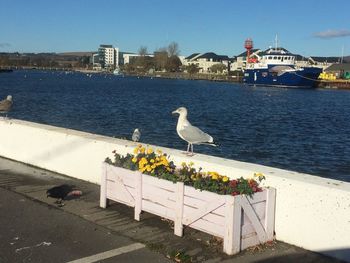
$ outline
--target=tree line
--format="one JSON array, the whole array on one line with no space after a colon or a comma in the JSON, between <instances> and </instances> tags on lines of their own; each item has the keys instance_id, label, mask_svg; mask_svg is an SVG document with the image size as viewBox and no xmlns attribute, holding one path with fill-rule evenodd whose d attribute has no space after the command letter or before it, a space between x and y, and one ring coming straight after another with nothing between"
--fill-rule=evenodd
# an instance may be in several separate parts
<instances>
[{"instance_id":1,"label":"tree line","mask_svg":"<svg viewBox=\"0 0 350 263\"><path fill-rule=\"evenodd\" d=\"M180 72L182 69L182 64L179 58L179 54L180 52L178 44L175 42L171 42L167 47L163 47L158 49L154 52L152 56L150 56L148 50L146 46L141 46L138 51L138 56L131 59L129 63L122 66L122 70L128 73L146 73L152 71L175 72Z\"/></svg>"},{"instance_id":2,"label":"tree line","mask_svg":"<svg viewBox=\"0 0 350 263\"><path fill-rule=\"evenodd\" d=\"M0 67L30 67L37 68L35 67L44 68L65 68L63 69L72 68L88 68L90 65L90 56L72 56L60 55L53 53L41 53L37 54L31 53L21 54L16 52L14 53L0 53Z\"/></svg>"}]
</instances>

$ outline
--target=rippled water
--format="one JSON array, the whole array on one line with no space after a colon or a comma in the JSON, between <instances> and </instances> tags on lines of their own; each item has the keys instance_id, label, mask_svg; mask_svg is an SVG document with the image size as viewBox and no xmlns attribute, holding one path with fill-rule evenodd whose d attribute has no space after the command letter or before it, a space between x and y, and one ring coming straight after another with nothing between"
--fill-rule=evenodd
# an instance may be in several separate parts
<instances>
[{"instance_id":1,"label":"rippled water","mask_svg":"<svg viewBox=\"0 0 350 263\"><path fill-rule=\"evenodd\" d=\"M202 81L175 80L95 75L89 76L80 73L68 74L61 72L17 71L0 75L0 97L12 94L15 102L11 117L106 135L130 138L132 131L137 127L141 129L142 135L141 142L181 149L186 149L187 144L176 135L176 126L177 118L170 113L180 106L186 106L189 111L189 119L192 123L212 135L221 144L218 148L207 146L193 146L196 152L303 172L350 182L350 91L317 89L309 90L284 89L269 87L245 87L237 84Z\"/></svg>"}]
</instances>

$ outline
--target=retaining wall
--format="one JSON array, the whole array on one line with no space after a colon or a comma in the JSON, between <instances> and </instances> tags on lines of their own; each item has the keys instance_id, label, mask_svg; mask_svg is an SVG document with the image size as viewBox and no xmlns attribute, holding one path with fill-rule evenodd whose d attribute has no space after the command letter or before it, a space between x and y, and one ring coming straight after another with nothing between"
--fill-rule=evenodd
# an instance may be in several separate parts
<instances>
[{"instance_id":1,"label":"retaining wall","mask_svg":"<svg viewBox=\"0 0 350 263\"><path fill-rule=\"evenodd\" d=\"M192 161L198 167L202 167L208 171L216 171L234 178L242 176L247 177L253 176L254 172L262 172L266 177L265 185L271 186L277 189L275 230L277 239L307 249L319 252L350 261L350 183L259 165L199 154L192 157L188 157L178 150L155 146L151 147L155 149L160 149L169 154L176 164ZM67 129L18 120L0 118L0 156L15 160L94 183L100 184L101 163L107 156L112 157L112 151L115 150L122 154L131 153L137 144L133 142Z\"/></svg>"}]
</instances>

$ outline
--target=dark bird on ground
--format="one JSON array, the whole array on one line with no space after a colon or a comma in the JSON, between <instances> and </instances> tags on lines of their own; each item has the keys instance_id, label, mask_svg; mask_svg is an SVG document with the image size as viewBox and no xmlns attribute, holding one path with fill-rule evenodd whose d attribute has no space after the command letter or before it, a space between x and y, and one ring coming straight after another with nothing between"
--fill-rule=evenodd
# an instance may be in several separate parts
<instances>
[{"instance_id":1,"label":"dark bird on ground","mask_svg":"<svg viewBox=\"0 0 350 263\"><path fill-rule=\"evenodd\" d=\"M133 133L132 135L132 139L134 142L138 142L140 140L141 134L141 133L138 128L136 128Z\"/></svg>"},{"instance_id":2,"label":"dark bird on ground","mask_svg":"<svg viewBox=\"0 0 350 263\"><path fill-rule=\"evenodd\" d=\"M6 118L7 118L7 114L10 110L12 106L13 102L12 100L12 96L10 95L8 95L7 98L1 101L0 102L0 113L4 113L6 114Z\"/></svg>"},{"instance_id":3,"label":"dark bird on ground","mask_svg":"<svg viewBox=\"0 0 350 263\"><path fill-rule=\"evenodd\" d=\"M59 206L63 206L63 200L70 196L80 196L82 195L82 191L78 190L74 185L70 185L64 184L62 185L53 187L47 190L47 197L57 198L56 202Z\"/></svg>"}]
</instances>

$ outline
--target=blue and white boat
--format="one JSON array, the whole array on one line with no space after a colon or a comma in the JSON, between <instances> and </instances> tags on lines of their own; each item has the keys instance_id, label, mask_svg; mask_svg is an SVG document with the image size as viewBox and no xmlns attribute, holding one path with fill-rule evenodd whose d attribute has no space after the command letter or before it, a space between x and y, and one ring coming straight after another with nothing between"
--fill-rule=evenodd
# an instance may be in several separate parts
<instances>
[{"instance_id":1,"label":"blue and white boat","mask_svg":"<svg viewBox=\"0 0 350 263\"><path fill-rule=\"evenodd\" d=\"M317 87L319 76L323 69L316 67L297 67L295 59L297 57L284 48L274 47L267 50L259 54L258 59L252 59L248 58L244 72L243 82L250 85L256 85L275 86L284 87L307 88Z\"/></svg>"}]
</instances>

